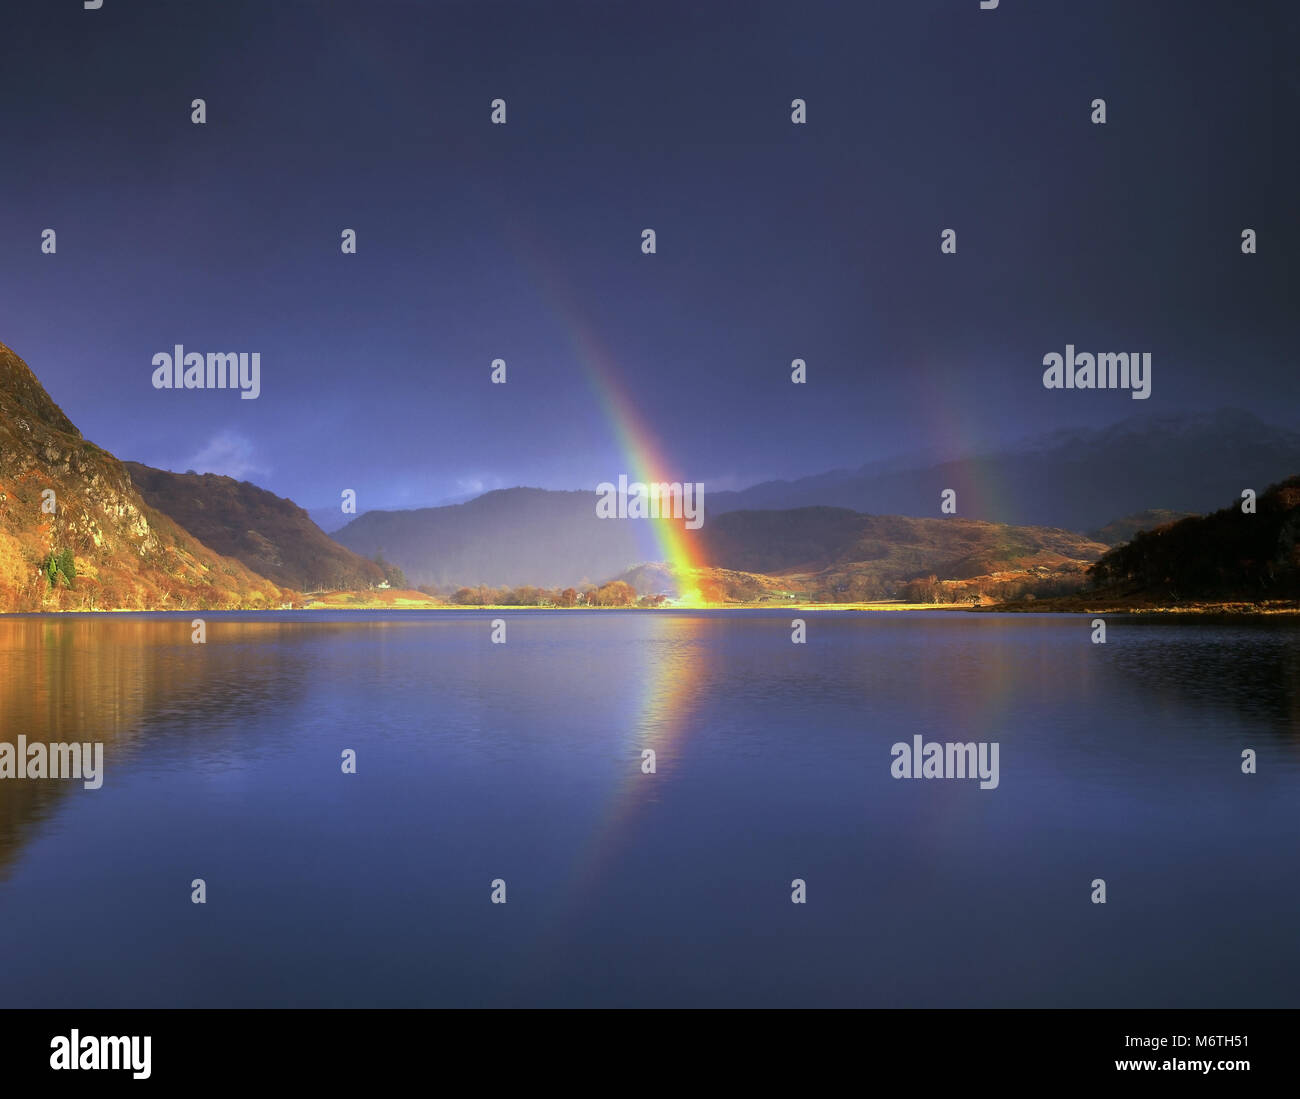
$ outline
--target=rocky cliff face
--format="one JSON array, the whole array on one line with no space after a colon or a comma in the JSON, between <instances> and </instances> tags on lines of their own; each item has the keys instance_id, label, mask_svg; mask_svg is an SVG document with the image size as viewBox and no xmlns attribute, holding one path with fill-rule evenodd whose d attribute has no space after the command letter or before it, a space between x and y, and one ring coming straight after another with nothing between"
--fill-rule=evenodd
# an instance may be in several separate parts
<instances>
[{"instance_id":1,"label":"rocky cliff face","mask_svg":"<svg viewBox=\"0 0 1300 1099\"><path fill-rule=\"evenodd\" d=\"M235 561L218 555L142 499L122 461L86 440L49 396L24 361L0 343L0 611L108 609L209 609L278 606L292 596Z\"/></svg>"}]
</instances>

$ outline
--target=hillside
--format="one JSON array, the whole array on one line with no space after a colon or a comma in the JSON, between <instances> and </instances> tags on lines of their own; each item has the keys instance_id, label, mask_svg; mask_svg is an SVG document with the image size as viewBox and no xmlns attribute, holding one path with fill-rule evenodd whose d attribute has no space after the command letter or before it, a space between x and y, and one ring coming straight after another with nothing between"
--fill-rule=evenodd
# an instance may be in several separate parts
<instances>
[{"instance_id":1,"label":"hillside","mask_svg":"<svg viewBox=\"0 0 1300 1099\"><path fill-rule=\"evenodd\" d=\"M1075 592L1086 584L1087 570L1108 548L1081 535L1054 529L1013 527L955 519L915 519L897 516L871 516L833 507L733 513L720 515L700 531L699 551L703 566L692 570L687 587L697 589L708 602L821 602L850 603L895 600L917 603L966 603ZM617 577L643 596L671 590L678 579L663 564L640 564Z\"/></svg>"},{"instance_id":2,"label":"hillside","mask_svg":"<svg viewBox=\"0 0 1300 1099\"><path fill-rule=\"evenodd\" d=\"M715 517L701 530L704 558L716 568L783 578L785 588L807 599L842 602L915 597L916 601L932 601L940 590L937 581L957 581L960 593L1007 597L1012 587L1070 588L1082 585L1086 566L1100 557L1108 548L1082 535L1058 529L1008 526L955 518L935 519L867 515L836 508L808 508L785 511L731 512ZM932 582L926 593L907 592L909 582Z\"/></svg>"},{"instance_id":3,"label":"hillside","mask_svg":"<svg viewBox=\"0 0 1300 1099\"><path fill-rule=\"evenodd\" d=\"M526 488L492 491L463 504L404 511L368 511L334 534L335 541L368 558L380 553L404 571L409 584L451 590L461 587L535 585L549 588L603 581L652 556L654 548L643 541L650 533L649 523L602 520L596 516L594 492L563 492Z\"/></svg>"},{"instance_id":4,"label":"hillside","mask_svg":"<svg viewBox=\"0 0 1300 1099\"><path fill-rule=\"evenodd\" d=\"M1131 543L1107 552L1090 571L1096 595L1163 604L1234 600L1267 601L1300 599L1300 475L1267 488L1257 499L1255 514L1242 513L1240 501L1206 516L1191 517L1136 536Z\"/></svg>"},{"instance_id":5,"label":"hillside","mask_svg":"<svg viewBox=\"0 0 1300 1099\"><path fill-rule=\"evenodd\" d=\"M1118 546L1130 541L1141 531L1150 531L1185 518L1191 517L1194 513L1161 509L1148 509L1143 511L1115 519L1095 531L1090 531L1088 536L1096 541L1112 547Z\"/></svg>"},{"instance_id":6,"label":"hillside","mask_svg":"<svg viewBox=\"0 0 1300 1099\"><path fill-rule=\"evenodd\" d=\"M337 590L367 590L385 580L384 570L372 560L367 560L329 538L296 503L249 483L214 474L174 473L127 461L125 465L143 498L215 551L240 561L252 571L282 586L304 591Z\"/></svg>"},{"instance_id":7,"label":"hillside","mask_svg":"<svg viewBox=\"0 0 1300 1099\"><path fill-rule=\"evenodd\" d=\"M220 556L143 500L123 463L85 438L47 394L25 362L0 343L0 611L107 609L214 609L240 607L277 607L292 596L235 560Z\"/></svg>"}]
</instances>

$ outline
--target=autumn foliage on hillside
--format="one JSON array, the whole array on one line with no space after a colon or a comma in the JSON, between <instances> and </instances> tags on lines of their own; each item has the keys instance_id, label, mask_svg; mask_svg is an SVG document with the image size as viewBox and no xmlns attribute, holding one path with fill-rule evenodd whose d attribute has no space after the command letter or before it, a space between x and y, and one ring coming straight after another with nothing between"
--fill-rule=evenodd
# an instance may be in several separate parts
<instances>
[{"instance_id":1,"label":"autumn foliage on hillside","mask_svg":"<svg viewBox=\"0 0 1300 1099\"><path fill-rule=\"evenodd\" d=\"M801 598L821 602L853 602L898 599L922 603L963 603L1078 590L1086 582L1085 569L1108 548L1083 535L1053 528L1020 527L949 517L928 519L864 514L840 508L813 507L781 511L728 512L711 520L701 532L701 552L715 568L746 576L780 577L782 586Z\"/></svg>"},{"instance_id":2,"label":"autumn foliage on hillside","mask_svg":"<svg viewBox=\"0 0 1300 1099\"><path fill-rule=\"evenodd\" d=\"M252 571L284 587L304 591L373 589L388 579L393 586L404 586L405 580L396 574L387 577L384 566L362 557L333 541L295 503L249 483L218 474L174 473L127 461L125 466L145 500L215 551L240 561Z\"/></svg>"},{"instance_id":3,"label":"autumn foliage on hillside","mask_svg":"<svg viewBox=\"0 0 1300 1099\"><path fill-rule=\"evenodd\" d=\"M27 612L61 610L190 610L280 606L292 596L237 562L216 554L142 500L121 461L83 438L18 356L0 343L0 612Z\"/></svg>"}]
</instances>

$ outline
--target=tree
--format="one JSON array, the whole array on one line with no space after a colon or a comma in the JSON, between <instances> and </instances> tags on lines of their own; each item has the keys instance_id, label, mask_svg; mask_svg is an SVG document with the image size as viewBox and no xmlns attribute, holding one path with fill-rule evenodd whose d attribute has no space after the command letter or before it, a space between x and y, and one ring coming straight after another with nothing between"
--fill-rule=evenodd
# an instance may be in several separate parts
<instances>
[{"instance_id":1,"label":"tree","mask_svg":"<svg viewBox=\"0 0 1300 1099\"><path fill-rule=\"evenodd\" d=\"M61 551L52 550L42 562L41 567L50 587L57 586L58 577L62 576L66 587L71 588L76 577L75 559L71 549L65 549Z\"/></svg>"},{"instance_id":2,"label":"tree","mask_svg":"<svg viewBox=\"0 0 1300 1099\"><path fill-rule=\"evenodd\" d=\"M624 607L633 605L636 600L636 592L630 585L623 581L613 581L597 589L594 598L596 605L611 607Z\"/></svg>"},{"instance_id":3,"label":"tree","mask_svg":"<svg viewBox=\"0 0 1300 1099\"><path fill-rule=\"evenodd\" d=\"M392 588L404 589L409 586L403 570L398 566L387 562L381 552L377 552L372 560L380 567L384 574L385 579Z\"/></svg>"},{"instance_id":4,"label":"tree","mask_svg":"<svg viewBox=\"0 0 1300 1099\"><path fill-rule=\"evenodd\" d=\"M916 603L934 603L938 601L939 587L937 578L933 573L926 577L913 579L904 586L904 597L907 602Z\"/></svg>"}]
</instances>

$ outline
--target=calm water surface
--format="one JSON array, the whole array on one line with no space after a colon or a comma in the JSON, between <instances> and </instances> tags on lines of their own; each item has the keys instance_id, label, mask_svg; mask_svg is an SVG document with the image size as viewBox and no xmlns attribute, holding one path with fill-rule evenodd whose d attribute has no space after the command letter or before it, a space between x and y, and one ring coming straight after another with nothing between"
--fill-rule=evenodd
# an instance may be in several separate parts
<instances>
[{"instance_id":1,"label":"calm water surface","mask_svg":"<svg viewBox=\"0 0 1300 1099\"><path fill-rule=\"evenodd\" d=\"M1107 645L1091 645L1088 617L807 613L808 644L791 645L790 613L457 613L208 615L208 644L190 643L190 615L0 618L0 740L104 742L105 784L0 779L0 1006L484 1006L489 1005L1300 1006L1300 623L1153 623L1111 618ZM891 778L891 745L913 738L999 743L1000 784ZM506 645L489 643L494 617L508 621ZM1241 774L1242 749L1258 753L1258 774ZM1106 879L1107 904L1090 903L1092 879ZM190 903L192 879L207 881L207 904ZM792 879L807 881L807 904L790 903ZM495 878L506 880L507 904L489 903ZM341 773L343 750L357 751L357 774ZM640 771L645 748L657 753L657 774Z\"/></svg>"}]
</instances>

